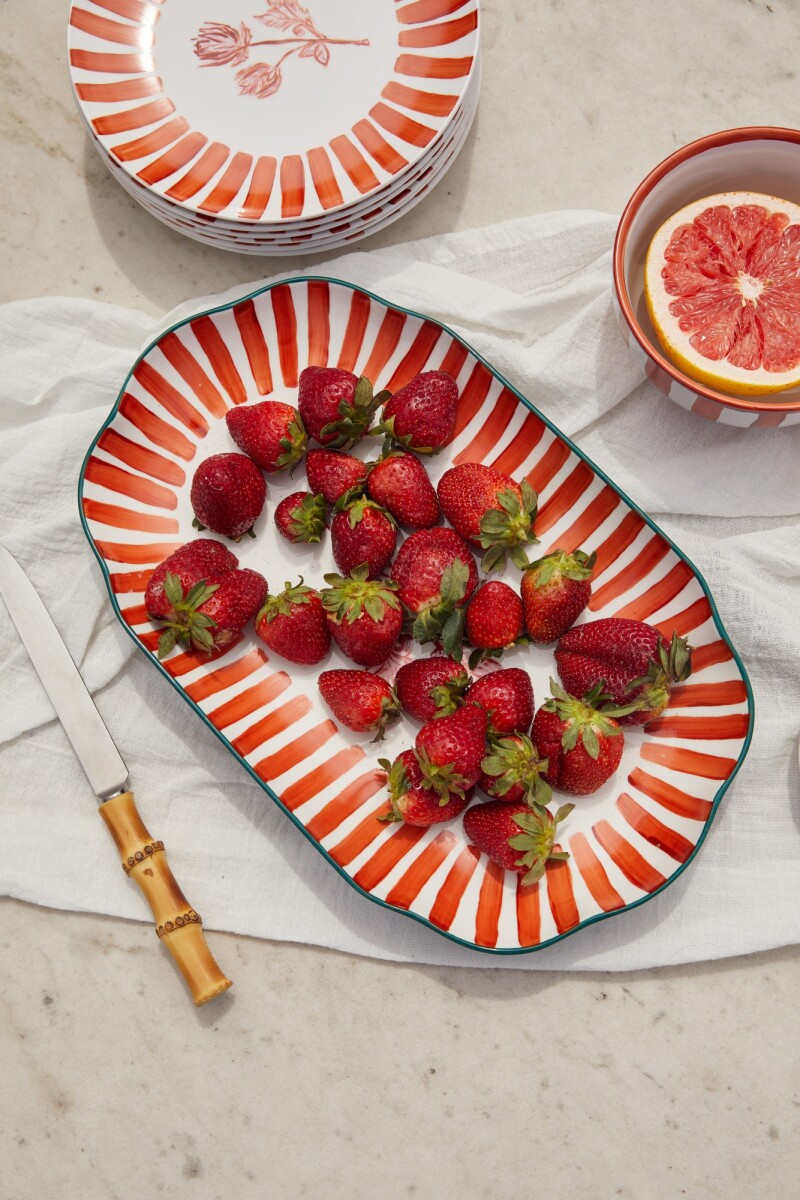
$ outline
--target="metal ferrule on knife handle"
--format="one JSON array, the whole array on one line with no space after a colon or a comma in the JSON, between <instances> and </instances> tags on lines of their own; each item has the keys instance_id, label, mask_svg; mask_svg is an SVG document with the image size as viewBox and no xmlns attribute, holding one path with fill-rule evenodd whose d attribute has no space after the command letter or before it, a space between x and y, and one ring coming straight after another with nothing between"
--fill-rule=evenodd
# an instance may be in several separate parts
<instances>
[{"instance_id":1,"label":"metal ferrule on knife handle","mask_svg":"<svg viewBox=\"0 0 800 1200\"><path fill-rule=\"evenodd\" d=\"M201 919L185 898L167 863L163 843L152 838L138 812L132 793L128 791L112 797L101 804L99 811L120 852L123 869L138 884L149 904L156 922L156 932L172 955L188 986L196 1005L200 1006L230 987L232 983L220 970L205 941Z\"/></svg>"}]
</instances>

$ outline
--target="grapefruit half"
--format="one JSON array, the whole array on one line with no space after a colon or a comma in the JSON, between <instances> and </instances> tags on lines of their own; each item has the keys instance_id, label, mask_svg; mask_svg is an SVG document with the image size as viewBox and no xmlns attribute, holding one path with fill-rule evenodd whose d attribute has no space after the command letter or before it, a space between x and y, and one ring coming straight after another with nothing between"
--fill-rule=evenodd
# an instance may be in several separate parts
<instances>
[{"instance_id":1,"label":"grapefruit half","mask_svg":"<svg viewBox=\"0 0 800 1200\"><path fill-rule=\"evenodd\" d=\"M713 388L738 395L754 395L784 390L800 384L800 206L768 195L746 192L729 192L700 199L678 211L663 224L652 239L645 263L645 296L650 319L665 352L686 375Z\"/></svg>"}]
</instances>

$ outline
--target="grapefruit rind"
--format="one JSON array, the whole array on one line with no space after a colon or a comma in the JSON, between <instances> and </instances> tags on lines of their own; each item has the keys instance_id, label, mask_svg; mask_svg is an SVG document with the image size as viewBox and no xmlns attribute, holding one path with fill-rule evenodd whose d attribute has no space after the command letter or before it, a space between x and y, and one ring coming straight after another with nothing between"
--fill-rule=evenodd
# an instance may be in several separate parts
<instances>
[{"instance_id":1,"label":"grapefruit rind","mask_svg":"<svg viewBox=\"0 0 800 1200\"><path fill-rule=\"evenodd\" d=\"M688 335L679 328L678 322L668 309L673 298L666 292L661 275L666 249L675 230L682 224L689 224L706 209L719 205L734 207L750 204L763 206L772 212L779 211L786 213L791 224L800 224L800 205L766 194L746 192L729 192L704 197L682 208L661 225L652 239L646 256L644 276L644 290L647 309L653 328L667 356L688 377L715 390L739 396L754 396L784 391L800 384L800 362L788 372L774 372L761 368L750 370L733 365L726 360L713 360L704 357L691 346Z\"/></svg>"}]
</instances>

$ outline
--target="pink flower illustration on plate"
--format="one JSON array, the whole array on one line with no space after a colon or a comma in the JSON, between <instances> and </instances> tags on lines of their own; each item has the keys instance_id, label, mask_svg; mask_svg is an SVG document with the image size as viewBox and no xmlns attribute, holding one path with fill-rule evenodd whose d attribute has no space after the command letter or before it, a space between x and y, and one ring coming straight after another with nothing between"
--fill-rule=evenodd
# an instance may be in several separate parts
<instances>
[{"instance_id":1,"label":"pink flower illustration on plate","mask_svg":"<svg viewBox=\"0 0 800 1200\"><path fill-rule=\"evenodd\" d=\"M331 38L321 33L315 26L309 12L296 0L266 0L267 10L253 18L288 36L254 41L252 30L242 22L238 31L230 25L210 22L204 23L193 40L195 53L203 66L240 65L248 60L250 49L257 46L288 46L275 64L255 63L235 73L240 94L264 98L277 93L282 83L281 65L290 57L311 58L324 67L328 65L331 55L330 47L334 45L368 46L370 41Z\"/></svg>"}]
</instances>

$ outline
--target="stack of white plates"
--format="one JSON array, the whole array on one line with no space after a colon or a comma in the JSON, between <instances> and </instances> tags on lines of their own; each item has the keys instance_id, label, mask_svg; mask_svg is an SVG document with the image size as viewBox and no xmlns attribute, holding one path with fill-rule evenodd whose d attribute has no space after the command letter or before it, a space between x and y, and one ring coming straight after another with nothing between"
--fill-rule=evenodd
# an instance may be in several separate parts
<instances>
[{"instance_id":1,"label":"stack of white plates","mask_svg":"<svg viewBox=\"0 0 800 1200\"><path fill-rule=\"evenodd\" d=\"M195 0L82 0L71 7L69 38L70 67L76 101L97 149L119 183L153 215L172 228L209 245L240 252L275 255L334 249L377 231L407 212L442 178L462 147L476 112L480 82L478 0L234 0L198 5Z\"/></svg>"}]
</instances>

